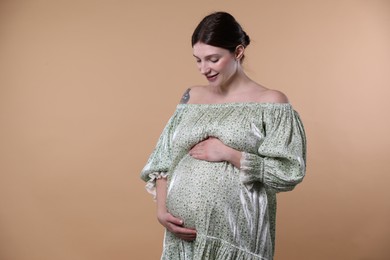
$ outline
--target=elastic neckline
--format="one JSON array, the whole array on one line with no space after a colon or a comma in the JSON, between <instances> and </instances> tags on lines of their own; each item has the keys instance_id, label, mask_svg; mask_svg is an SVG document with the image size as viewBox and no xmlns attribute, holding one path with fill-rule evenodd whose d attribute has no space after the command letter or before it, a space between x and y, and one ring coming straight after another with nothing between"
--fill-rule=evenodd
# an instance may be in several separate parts
<instances>
[{"instance_id":1,"label":"elastic neckline","mask_svg":"<svg viewBox=\"0 0 390 260\"><path fill-rule=\"evenodd\" d=\"M232 102L228 103L208 103L180 104L176 105L179 107L235 107L250 106L269 107L291 107L291 103L278 103L260 102Z\"/></svg>"}]
</instances>

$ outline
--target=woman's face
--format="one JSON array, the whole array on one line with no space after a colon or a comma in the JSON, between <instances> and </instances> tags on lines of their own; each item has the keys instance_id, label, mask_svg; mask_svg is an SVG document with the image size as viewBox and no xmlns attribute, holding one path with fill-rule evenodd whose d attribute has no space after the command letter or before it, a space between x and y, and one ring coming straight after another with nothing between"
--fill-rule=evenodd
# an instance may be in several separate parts
<instances>
[{"instance_id":1,"label":"woman's face","mask_svg":"<svg viewBox=\"0 0 390 260\"><path fill-rule=\"evenodd\" d=\"M234 53L232 53L228 50L198 42L193 47L193 55L196 59L197 65L201 73L205 76L211 86L221 86L227 83L232 77L236 73L239 62L235 58Z\"/></svg>"}]
</instances>

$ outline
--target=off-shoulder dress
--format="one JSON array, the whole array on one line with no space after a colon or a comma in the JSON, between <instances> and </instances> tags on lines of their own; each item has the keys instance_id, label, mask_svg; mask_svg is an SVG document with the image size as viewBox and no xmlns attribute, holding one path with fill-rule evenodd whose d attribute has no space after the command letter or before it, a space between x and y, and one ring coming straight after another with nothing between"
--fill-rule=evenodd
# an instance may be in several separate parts
<instances>
[{"instance_id":1,"label":"off-shoulder dress","mask_svg":"<svg viewBox=\"0 0 390 260\"><path fill-rule=\"evenodd\" d=\"M179 104L164 129L154 149L141 173L141 178L147 182L147 189L152 193L156 178L167 177L168 181L166 206L170 213L184 220L184 225L197 229L197 237L195 241L185 242L166 230L165 235L162 259L179 260L198 260L202 259L233 260L241 259L250 260L273 260L275 235L276 193L291 190L303 180L305 173L306 151L306 139L303 126L298 114L289 103L254 103L196 104ZM191 147L209 137L217 137L225 144L242 152L241 165L240 170L228 162L210 162L192 158L188 153Z\"/></svg>"}]
</instances>

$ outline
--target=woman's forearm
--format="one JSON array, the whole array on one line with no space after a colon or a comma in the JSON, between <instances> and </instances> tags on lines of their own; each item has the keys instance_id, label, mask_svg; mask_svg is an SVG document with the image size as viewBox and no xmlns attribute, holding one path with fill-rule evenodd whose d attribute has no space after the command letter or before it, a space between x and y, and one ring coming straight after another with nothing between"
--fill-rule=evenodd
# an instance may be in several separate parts
<instances>
[{"instance_id":1,"label":"woman's forearm","mask_svg":"<svg viewBox=\"0 0 390 260\"><path fill-rule=\"evenodd\" d=\"M241 162L242 152L234 149L230 147L227 147L226 160L227 161L234 165L236 168L240 169L241 165Z\"/></svg>"},{"instance_id":2,"label":"woman's forearm","mask_svg":"<svg viewBox=\"0 0 390 260\"><path fill-rule=\"evenodd\" d=\"M156 198L157 210L157 214L165 213L167 212L166 205L167 187L167 179L165 178L160 178L156 180Z\"/></svg>"}]
</instances>

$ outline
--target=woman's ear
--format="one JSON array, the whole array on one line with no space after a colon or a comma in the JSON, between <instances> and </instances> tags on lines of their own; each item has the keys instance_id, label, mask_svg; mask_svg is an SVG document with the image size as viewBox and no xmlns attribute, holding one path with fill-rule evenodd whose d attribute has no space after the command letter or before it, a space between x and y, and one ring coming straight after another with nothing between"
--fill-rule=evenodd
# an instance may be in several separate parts
<instances>
[{"instance_id":1,"label":"woman's ear","mask_svg":"<svg viewBox=\"0 0 390 260\"><path fill-rule=\"evenodd\" d=\"M241 60L241 59L244 55L245 49L243 45L238 45L235 50L235 56L236 60Z\"/></svg>"}]
</instances>

